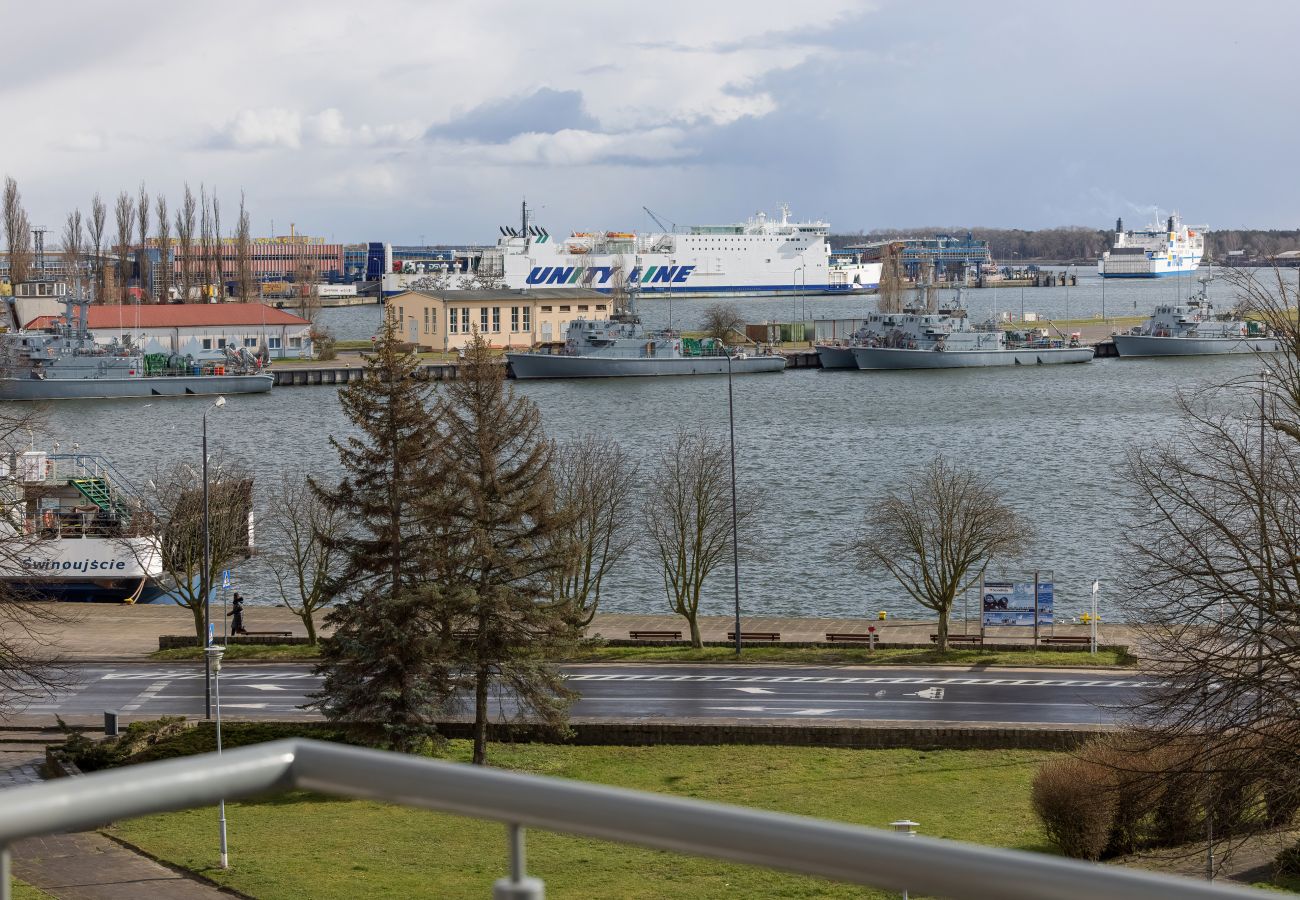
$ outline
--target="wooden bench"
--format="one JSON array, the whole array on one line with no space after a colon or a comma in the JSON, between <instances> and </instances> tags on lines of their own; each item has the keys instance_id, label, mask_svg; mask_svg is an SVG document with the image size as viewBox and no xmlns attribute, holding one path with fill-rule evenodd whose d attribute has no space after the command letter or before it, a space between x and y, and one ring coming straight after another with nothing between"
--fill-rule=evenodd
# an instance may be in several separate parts
<instances>
[{"instance_id":1,"label":"wooden bench","mask_svg":"<svg viewBox=\"0 0 1300 900\"><path fill-rule=\"evenodd\" d=\"M629 630L629 639L634 640L682 640L682 633L680 630Z\"/></svg>"},{"instance_id":2,"label":"wooden bench","mask_svg":"<svg viewBox=\"0 0 1300 900\"><path fill-rule=\"evenodd\" d=\"M265 631L244 631L238 636L266 636L291 637L293 633L287 630L282 631L278 630L267 630Z\"/></svg>"},{"instance_id":3,"label":"wooden bench","mask_svg":"<svg viewBox=\"0 0 1300 900\"><path fill-rule=\"evenodd\" d=\"M875 635L868 633L847 633L843 634L829 633L825 634L827 642L837 643L842 642L867 643L871 642Z\"/></svg>"},{"instance_id":4,"label":"wooden bench","mask_svg":"<svg viewBox=\"0 0 1300 900\"><path fill-rule=\"evenodd\" d=\"M958 644L981 645L983 641L983 637L979 634L960 634L948 633L947 640L949 644ZM930 641L937 644L939 640L939 634L930 634Z\"/></svg>"},{"instance_id":5,"label":"wooden bench","mask_svg":"<svg viewBox=\"0 0 1300 900\"><path fill-rule=\"evenodd\" d=\"M1039 643L1043 645L1091 645L1091 638L1088 636L1044 636L1039 638Z\"/></svg>"},{"instance_id":6,"label":"wooden bench","mask_svg":"<svg viewBox=\"0 0 1300 900\"><path fill-rule=\"evenodd\" d=\"M781 636L779 632L745 632L741 631L740 638L742 642L747 641L774 642L779 641ZM733 631L727 633L727 640L734 642L737 634Z\"/></svg>"}]
</instances>

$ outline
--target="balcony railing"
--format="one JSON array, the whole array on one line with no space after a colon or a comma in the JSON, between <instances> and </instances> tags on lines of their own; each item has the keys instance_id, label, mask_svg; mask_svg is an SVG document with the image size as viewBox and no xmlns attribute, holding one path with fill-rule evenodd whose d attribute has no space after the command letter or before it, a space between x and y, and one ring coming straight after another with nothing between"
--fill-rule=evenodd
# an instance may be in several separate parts
<instances>
[{"instance_id":1,"label":"balcony railing","mask_svg":"<svg viewBox=\"0 0 1300 900\"><path fill-rule=\"evenodd\" d=\"M285 740L206 755L153 763L5 790L0 798L0 900L9 900L9 846L23 838L100 826L114 820L299 789L381 801L497 821L506 825L505 866L510 873L494 884L493 897L526 900L542 897L542 882L525 875L524 828L529 827L799 873L849 883L936 896L977 900L1092 900L1153 900L1157 898L1262 898L1276 895L1248 889L1048 856L895 833L827 821L306 740Z\"/></svg>"}]
</instances>

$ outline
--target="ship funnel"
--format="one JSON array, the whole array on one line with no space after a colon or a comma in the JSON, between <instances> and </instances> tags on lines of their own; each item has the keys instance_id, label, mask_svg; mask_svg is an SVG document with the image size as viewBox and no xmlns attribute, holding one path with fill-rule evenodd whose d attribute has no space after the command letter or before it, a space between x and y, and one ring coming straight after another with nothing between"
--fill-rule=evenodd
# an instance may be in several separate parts
<instances>
[{"instance_id":1,"label":"ship funnel","mask_svg":"<svg viewBox=\"0 0 1300 900\"><path fill-rule=\"evenodd\" d=\"M1116 225L1115 230L1117 234L1123 234L1123 224L1122 217L1118 217L1116 221Z\"/></svg>"},{"instance_id":2,"label":"ship funnel","mask_svg":"<svg viewBox=\"0 0 1300 900\"><path fill-rule=\"evenodd\" d=\"M1167 230L1172 233L1175 229L1175 217L1172 215L1167 218Z\"/></svg>"}]
</instances>

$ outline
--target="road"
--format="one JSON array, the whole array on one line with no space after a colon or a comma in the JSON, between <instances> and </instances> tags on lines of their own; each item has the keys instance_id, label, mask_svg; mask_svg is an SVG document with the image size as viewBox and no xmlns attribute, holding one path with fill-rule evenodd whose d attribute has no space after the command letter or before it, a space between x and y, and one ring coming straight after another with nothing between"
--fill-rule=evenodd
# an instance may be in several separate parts
<instances>
[{"instance_id":1,"label":"road","mask_svg":"<svg viewBox=\"0 0 1300 900\"><path fill-rule=\"evenodd\" d=\"M1026 670L652 665L575 665L563 667L569 685L582 695L572 711L575 717L607 719L790 719L861 720L948 724L990 723L1075 725L1111 723L1116 711L1158 684L1128 673ZM105 710L118 710L124 719L153 718L164 715L203 716L204 700L202 664L88 664L78 668L76 683L28 709L25 716L97 717ZM238 663L225 665L219 680L223 713L242 718L288 719L317 717L300 708L320 683L306 665Z\"/></svg>"}]
</instances>

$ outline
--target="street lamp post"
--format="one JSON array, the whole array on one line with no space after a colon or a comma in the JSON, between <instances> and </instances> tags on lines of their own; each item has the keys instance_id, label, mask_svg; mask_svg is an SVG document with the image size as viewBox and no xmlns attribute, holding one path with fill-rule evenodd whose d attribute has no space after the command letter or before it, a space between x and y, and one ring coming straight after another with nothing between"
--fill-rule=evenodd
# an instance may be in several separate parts
<instances>
[{"instance_id":1,"label":"street lamp post","mask_svg":"<svg viewBox=\"0 0 1300 900\"><path fill-rule=\"evenodd\" d=\"M736 480L734 420L734 405L732 381L732 355L729 349L727 355L729 428L730 438L731 493L733 562L735 654L739 657L742 649L739 587L737 491Z\"/></svg>"},{"instance_id":2,"label":"street lamp post","mask_svg":"<svg viewBox=\"0 0 1300 900\"><path fill-rule=\"evenodd\" d=\"M210 581L210 539L207 416L208 412L215 408L222 408L225 404L224 396L220 396L204 410L202 417L202 524L203 539L202 570L200 574L200 584L203 595L204 625L204 645L210 645L212 630L210 603L211 586ZM205 718L212 718L212 669L211 658L205 652Z\"/></svg>"},{"instance_id":3,"label":"street lamp post","mask_svg":"<svg viewBox=\"0 0 1300 900\"><path fill-rule=\"evenodd\" d=\"M221 668L221 662L225 647L220 646L210 646L205 649L205 659L209 664L215 676L216 720L215 724L216 734L216 745L218 757L222 754L222 733L220 707L219 682L219 675ZM219 803L219 839L220 867L224 869L228 868L227 824L226 820L224 798L220 798Z\"/></svg>"}]
</instances>

